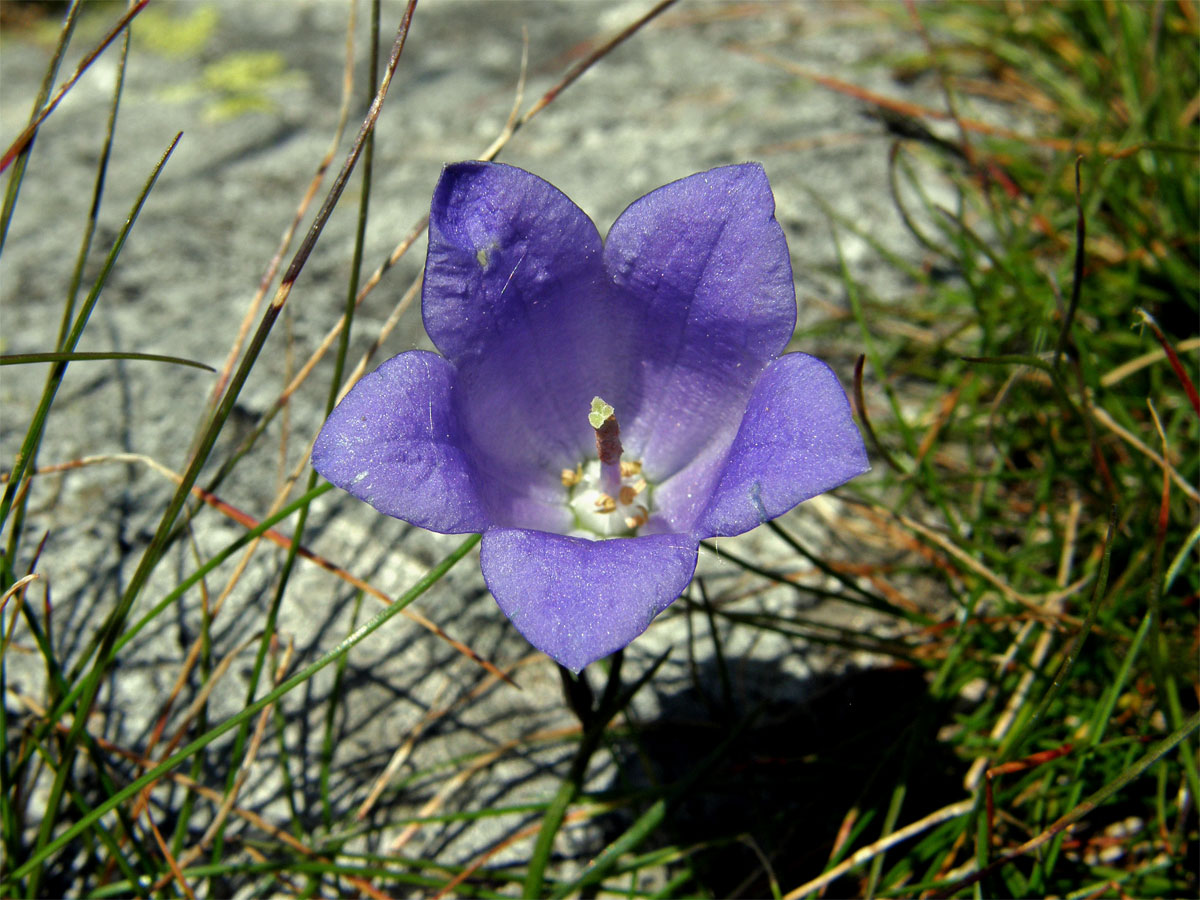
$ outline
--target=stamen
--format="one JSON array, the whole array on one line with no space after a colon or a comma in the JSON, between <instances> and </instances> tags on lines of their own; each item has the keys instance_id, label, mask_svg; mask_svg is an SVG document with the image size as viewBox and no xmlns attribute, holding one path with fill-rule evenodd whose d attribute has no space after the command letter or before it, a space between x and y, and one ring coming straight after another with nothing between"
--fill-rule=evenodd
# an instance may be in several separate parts
<instances>
[{"instance_id":1,"label":"stamen","mask_svg":"<svg viewBox=\"0 0 1200 900\"><path fill-rule=\"evenodd\" d=\"M642 469L642 463L639 461L628 461L622 460L620 463L620 470L622 477L628 478L640 474Z\"/></svg>"},{"instance_id":2,"label":"stamen","mask_svg":"<svg viewBox=\"0 0 1200 900\"><path fill-rule=\"evenodd\" d=\"M613 497L606 493L599 493L594 501L596 510L602 513L610 513L615 511L617 504Z\"/></svg>"},{"instance_id":3,"label":"stamen","mask_svg":"<svg viewBox=\"0 0 1200 900\"><path fill-rule=\"evenodd\" d=\"M634 508L638 511L634 516L628 516L624 519L626 526L630 529L636 529L643 525L648 521L649 515L648 510L640 504Z\"/></svg>"},{"instance_id":4,"label":"stamen","mask_svg":"<svg viewBox=\"0 0 1200 900\"><path fill-rule=\"evenodd\" d=\"M621 487L619 494L619 502L623 505L627 506L631 504L635 498L638 492L632 486L626 485Z\"/></svg>"},{"instance_id":5,"label":"stamen","mask_svg":"<svg viewBox=\"0 0 1200 900\"><path fill-rule=\"evenodd\" d=\"M561 473L561 478L563 486L569 488L578 485L582 480L582 465L577 465L575 469L564 468Z\"/></svg>"}]
</instances>

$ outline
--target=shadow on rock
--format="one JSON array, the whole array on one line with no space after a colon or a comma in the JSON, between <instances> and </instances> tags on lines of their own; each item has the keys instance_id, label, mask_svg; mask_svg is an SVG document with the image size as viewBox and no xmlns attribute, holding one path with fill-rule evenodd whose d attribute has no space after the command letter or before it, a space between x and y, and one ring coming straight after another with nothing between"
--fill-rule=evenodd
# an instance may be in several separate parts
<instances>
[{"instance_id":1,"label":"shadow on rock","mask_svg":"<svg viewBox=\"0 0 1200 900\"><path fill-rule=\"evenodd\" d=\"M693 876L683 891L721 897L760 897L772 895L765 860L784 891L818 875L826 866L840 828L853 809L885 809L897 783L907 786L900 825L962 797L960 764L935 738L948 713L929 696L924 675L916 669L886 668L853 669L835 676L820 676L787 685L775 663L750 660L739 666L739 683L764 686L759 694L721 703L704 686L721 684L715 666L701 669L695 686L662 698L662 716L641 731L635 748L620 767L624 783L612 785L617 792L677 784L720 747L749 716L750 722L721 753L712 768L672 804L658 833L661 842L694 850L688 861ZM880 822L869 822L855 845L876 839ZM835 896L861 893L845 879L832 887ZM606 839L612 841L629 823L614 824ZM911 845L903 843L891 851L893 861ZM781 694L799 698L782 702Z\"/></svg>"}]
</instances>

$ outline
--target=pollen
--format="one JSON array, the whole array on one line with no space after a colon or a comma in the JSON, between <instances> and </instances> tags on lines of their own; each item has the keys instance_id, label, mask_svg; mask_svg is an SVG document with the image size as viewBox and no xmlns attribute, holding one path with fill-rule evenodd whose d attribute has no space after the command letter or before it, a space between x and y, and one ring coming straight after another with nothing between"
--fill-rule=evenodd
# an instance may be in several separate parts
<instances>
[{"instance_id":1,"label":"pollen","mask_svg":"<svg viewBox=\"0 0 1200 900\"><path fill-rule=\"evenodd\" d=\"M620 473L623 478L629 478L640 474L642 470L642 463L639 461L632 461L622 460L620 463Z\"/></svg>"},{"instance_id":2,"label":"pollen","mask_svg":"<svg viewBox=\"0 0 1200 900\"><path fill-rule=\"evenodd\" d=\"M582 480L582 465L577 465L574 469L566 468L562 469L561 476L561 480L564 487L573 487L579 484Z\"/></svg>"},{"instance_id":3,"label":"pollen","mask_svg":"<svg viewBox=\"0 0 1200 900\"><path fill-rule=\"evenodd\" d=\"M614 512L617 508L617 504L613 497L604 493L599 493L594 502L595 507L599 512L606 513Z\"/></svg>"}]
</instances>

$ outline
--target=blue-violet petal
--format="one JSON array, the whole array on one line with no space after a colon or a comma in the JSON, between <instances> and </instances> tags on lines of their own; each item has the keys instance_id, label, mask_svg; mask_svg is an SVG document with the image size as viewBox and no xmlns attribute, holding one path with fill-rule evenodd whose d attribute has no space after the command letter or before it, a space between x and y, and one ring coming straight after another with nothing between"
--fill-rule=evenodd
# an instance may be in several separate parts
<instances>
[{"instance_id":1,"label":"blue-violet petal","mask_svg":"<svg viewBox=\"0 0 1200 900\"><path fill-rule=\"evenodd\" d=\"M575 673L591 662L624 647L647 628L653 619L676 599L689 583L696 564L698 543L686 535L670 534L596 541L521 529L493 529L484 535L481 551L481 565L486 583L505 614L530 643Z\"/></svg>"}]
</instances>

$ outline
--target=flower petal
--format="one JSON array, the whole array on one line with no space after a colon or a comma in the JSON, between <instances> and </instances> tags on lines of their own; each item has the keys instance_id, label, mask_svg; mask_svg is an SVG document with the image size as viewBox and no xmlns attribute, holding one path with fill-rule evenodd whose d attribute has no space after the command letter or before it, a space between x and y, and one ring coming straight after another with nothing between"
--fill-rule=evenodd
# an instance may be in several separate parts
<instances>
[{"instance_id":1,"label":"flower petal","mask_svg":"<svg viewBox=\"0 0 1200 900\"><path fill-rule=\"evenodd\" d=\"M598 541L519 529L494 529L485 533L481 551L481 565L486 583L505 614L530 643L576 673L590 663L628 645L685 589L696 567L698 541L680 533Z\"/></svg>"},{"instance_id":2,"label":"flower petal","mask_svg":"<svg viewBox=\"0 0 1200 900\"><path fill-rule=\"evenodd\" d=\"M762 166L749 164L713 169L661 187L634 202L616 221L605 242L604 259L609 275L619 288L636 298L644 309L640 370L642 401L635 421L621 420L628 450L643 460L651 480L664 480L693 458L711 441L727 444L738 427L744 403L764 366L785 348L795 326L796 306L790 259L783 231L774 217L774 199Z\"/></svg>"},{"instance_id":3,"label":"flower petal","mask_svg":"<svg viewBox=\"0 0 1200 900\"><path fill-rule=\"evenodd\" d=\"M482 532L491 524L473 482L473 471L450 399L455 387L455 370L444 358L424 350L398 354L361 379L332 412L319 434L312 453L312 465L323 477L384 513L439 533Z\"/></svg>"},{"instance_id":4,"label":"flower petal","mask_svg":"<svg viewBox=\"0 0 1200 900\"><path fill-rule=\"evenodd\" d=\"M429 228L429 248L423 292L423 317L428 335L460 372L462 424L482 453L496 459L505 469L533 474L576 465L595 439L585 417L591 398L598 394L615 403L633 363L622 362L637 315L632 300L604 287L601 240L594 224L570 199L546 181L520 169L495 163L471 162L446 166L433 196Z\"/></svg>"},{"instance_id":5,"label":"flower petal","mask_svg":"<svg viewBox=\"0 0 1200 900\"><path fill-rule=\"evenodd\" d=\"M801 502L840 485L870 468L863 441L852 419L848 400L834 373L825 363L805 353L786 354L768 366L755 388L711 500L691 532L700 537L737 535L780 515Z\"/></svg>"}]
</instances>

